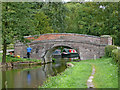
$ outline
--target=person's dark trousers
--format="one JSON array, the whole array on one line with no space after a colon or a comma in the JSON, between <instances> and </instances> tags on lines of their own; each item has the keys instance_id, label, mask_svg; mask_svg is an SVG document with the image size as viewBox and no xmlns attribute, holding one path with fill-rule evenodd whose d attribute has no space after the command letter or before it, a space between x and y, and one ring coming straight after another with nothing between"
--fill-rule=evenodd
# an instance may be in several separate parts
<instances>
[{"instance_id":1,"label":"person's dark trousers","mask_svg":"<svg viewBox=\"0 0 120 90\"><path fill-rule=\"evenodd\" d=\"M30 58L30 52L27 52L27 58Z\"/></svg>"}]
</instances>

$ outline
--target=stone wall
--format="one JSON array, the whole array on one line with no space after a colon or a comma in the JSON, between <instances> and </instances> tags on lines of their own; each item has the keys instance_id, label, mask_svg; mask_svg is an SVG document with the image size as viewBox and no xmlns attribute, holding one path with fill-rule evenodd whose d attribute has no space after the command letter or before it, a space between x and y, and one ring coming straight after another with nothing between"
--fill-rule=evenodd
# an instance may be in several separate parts
<instances>
[{"instance_id":1,"label":"stone wall","mask_svg":"<svg viewBox=\"0 0 120 90\"><path fill-rule=\"evenodd\" d=\"M65 46L76 49L79 55L81 60L91 59L95 58L93 57L100 58L102 56L104 56L104 49L106 45L112 45L112 38L110 36L106 35L104 35L100 37L88 35L78 34L65 33L62 33L58 34L46 34L40 35L36 40L34 37L30 36L31 37L25 37L28 39L34 39L34 40L30 42L32 43L27 43L31 46L32 50L31 54L31 58L38 59L44 58L46 63L47 62L51 61L49 59L47 60L51 55L51 54L55 49L55 47L64 46ZM27 53L26 49L27 47L21 43L16 43L15 46L15 55L20 55L22 57L26 57L26 51Z\"/></svg>"}]
</instances>

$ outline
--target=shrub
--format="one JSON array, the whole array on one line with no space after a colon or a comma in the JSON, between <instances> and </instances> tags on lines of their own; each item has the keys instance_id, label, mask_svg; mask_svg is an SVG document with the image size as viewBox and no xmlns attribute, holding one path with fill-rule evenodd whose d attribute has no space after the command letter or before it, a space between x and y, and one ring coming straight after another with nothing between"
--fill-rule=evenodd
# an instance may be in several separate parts
<instances>
[{"instance_id":1,"label":"shrub","mask_svg":"<svg viewBox=\"0 0 120 90\"><path fill-rule=\"evenodd\" d=\"M112 52L112 58L115 62L119 63L120 61L120 50L118 49L114 49Z\"/></svg>"},{"instance_id":2,"label":"shrub","mask_svg":"<svg viewBox=\"0 0 120 90\"><path fill-rule=\"evenodd\" d=\"M112 57L112 50L117 49L117 47L113 45L107 45L105 48L105 56L110 57Z\"/></svg>"}]
</instances>

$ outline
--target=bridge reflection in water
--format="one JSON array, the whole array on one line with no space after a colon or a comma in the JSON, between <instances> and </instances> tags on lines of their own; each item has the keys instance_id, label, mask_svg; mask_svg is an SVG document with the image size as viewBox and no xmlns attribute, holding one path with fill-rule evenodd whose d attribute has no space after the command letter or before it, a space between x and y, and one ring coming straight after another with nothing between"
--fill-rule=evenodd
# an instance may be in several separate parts
<instances>
[{"instance_id":1,"label":"bridge reflection in water","mask_svg":"<svg viewBox=\"0 0 120 90\"><path fill-rule=\"evenodd\" d=\"M66 59L68 58L56 58L56 59L55 63L51 63L40 66L36 66L32 67L34 66L30 67L30 66L26 68L24 67L13 67L15 68L8 70L10 69L2 70L0 72L0 77L1 75L0 80L1 80L0 83L2 83L0 87L5 88L36 88L40 85L42 85L45 80L46 82L46 80L49 76L53 76L57 75L57 74L62 72L67 68L66 66L66 62L73 60L71 59L73 58Z\"/></svg>"}]
</instances>

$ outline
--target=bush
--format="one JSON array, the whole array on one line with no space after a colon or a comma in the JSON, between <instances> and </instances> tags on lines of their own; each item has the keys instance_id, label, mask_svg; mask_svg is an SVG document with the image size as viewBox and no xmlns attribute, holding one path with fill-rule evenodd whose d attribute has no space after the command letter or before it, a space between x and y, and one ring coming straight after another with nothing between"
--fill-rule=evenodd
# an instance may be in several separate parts
<instances>
[{"instance_id":1,"label":"bush","mask_svg":"<svg viewBox=\"0 0 120 90\"><path fill-rule=\"evenodd\" d=\"M105 56L110 57L112 57L112 50L117 49L117 47L113 45L107 45L105 48Z\"/></svg>"},{"instance_id":2,"label":"bush","mask_svg":"<svg viewBox=\"0 0 120 90\"><path fill-rule=\"evenodd\" d=\"M120 61L120 50L118 49L114 49L112 52L112 58L115 62L119 63Z\"/></svg>"}]
</instances>

